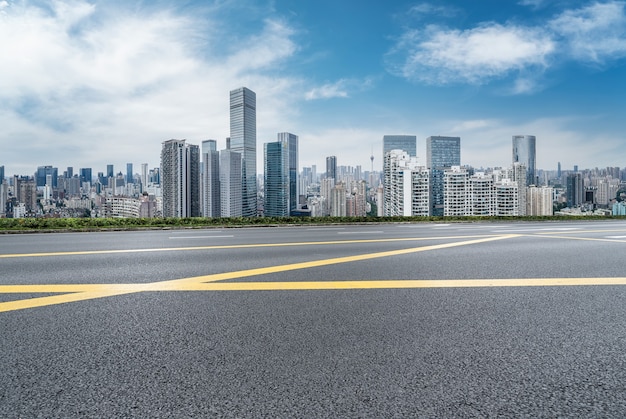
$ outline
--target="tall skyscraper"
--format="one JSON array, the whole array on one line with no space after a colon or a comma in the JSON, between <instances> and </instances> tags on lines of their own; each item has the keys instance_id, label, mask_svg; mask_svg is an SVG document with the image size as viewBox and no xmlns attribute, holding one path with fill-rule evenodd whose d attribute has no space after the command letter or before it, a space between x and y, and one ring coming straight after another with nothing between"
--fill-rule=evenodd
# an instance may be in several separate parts
<instances>
[{"instance_id":1,"label":"tall skyscraper","mask_svg":"<svg viewBox=\"0 0 626 419\"><path fill-rule=\"evenodd\" d=\"M219 175L220 181L220 217L237 217L242 216L242 161L241 154L228 149L220 151Z\"/></svg>"},{"instance_id":2,"label":"tall skyscraper","mask_svg":"<svg viewBox=\"0 0 626 419\"><path fill-rule=\"evenodd\" d=\"M126 168L126 182L127 184L134 183L133 174L133 164L131 163L127 163Z\"/></svg>"},{"instance_id":3,"label":"tall skyscraper","mask_svg":"<svg viewBox=\"0 0 626 419\"><path fill-rule=\"evenodd\" d=\"M207 140L202 142L202 162L203 166L202 177L202 184L203 216L215 218L220 217L220 178L219 153L217 150L217 142L214 140Z\"/></svg>"},{"instance_id":4,"label":"tall skyscraper","mask_svg":"<svg viewBox=\"0 0 626 419\"><path fill-rule=\"evenodd\" d=\"M336 156L329 156L327 157L326 158L326 178L329 179L337 180L337 163Z\"/></svg>"},{"instance_id":5,"label":"tall skyscraper","mask_svg":"<svg viewBox=\"0 0 626 419\"><path fill-rule=\"evenodd\" d=\"M288 165L289 209L290 213L298 208L299 188L299 183L298 179L299 173L299 161L298 140L298 136L287 132L278 133L278 141L282 142L287 144L288 154Z\"/></svg>"},{"instance_id":6,"label":"tall skyscraper","mask_svg":"<svg viewBox=\"0 0 626 419\"><path fill-rule=\"evenodd\" d=\"M397 149L407 152L411 157L417 157L417 143L416 136L412 135L384 135L383 138L383 160L386 154L386 153L392 150Z\"/></svg>"},{"instance_id":7,"label":"tall skyscraper","mask_svg":"<svg viewBox=\"0 0 626 419\"><path fill-rule=\"evenodd\" d=\"M115 177L114 170L114 165L112 164L108 164L107 167L106 177L109 178L113 178ZM68 168L68 172L69 174L69 169L71 168ZM68 177L72 177L71 175Z\"/></svg>"},{"instance_id":8,"label":"tall skyscraper","mask_svg":"<svg viewBox=\"0 0 626 419\"><path fill-rule=\"evenodd\" d=\"M536 137L529 135L516 135L512 137L512 163L520 163L526 166L526 186L535 185L537 184L536 175Z\"/></svg>"},{"instance_id":9,"label":"tall skyscraper","mask_svg":"<svg viewBox=\"0 0 626 419\"><path fill-rule=\"evenodd\" d=\"M90 168L81 168L80 171L80 179L81 183L83 183L87 182L91 184L92 180L92 169Z\"/></svg>"},{"instance_id":10,"label":"tall skyscraper","mask_svg":"<svg viewBox=\"0 0 626 419\"><path fill-rule=\"evenodd\" d=\"M5 177L5 168L3 164L1 167L0 165L0 184L2 183ZM3 211L3 208L0 208L0 212Z\"/></svg>"},{"instance_id":11,"label":"tall skyscraper","mask_svg":"<svg viewBox=\"0 0 626 419\"><path fill-rule=\"evenodd\" d=\"M173 139L162 143L161 162L163 213L163 217L197 217L201 215L200 205L199 146L187 144L185 140Z\"/></svg>"},{"instance_id":12,"label":"tall skyscraper","mask_svg":"<svg viewBox=\"0 0 626 419\"><path fill-rule=\"evenodd\" d=\"M431 215L436 216L444 216L444 171L454 166L460 166L460 137L431 136L427 138L426 148L427 160L427 167L431 172L431 197L430 201L431 209Z\"/></svg>"},{"instance_id":13,"label":"tall skyscraper","mask_svg":"<svg viewBox=\"0 0 626 419\"><path fill-rule=\"evenodd\" d=\"M58 173L58 168L50 166L38 166L35 178L37 187L42 187L47 184L46 179L47 176L50 175L52 176L52 182L51 186L56 189L57 185Z\"/></svg>"},{"instance_id":14,"label":"tall skyscraper","mask_svg":"<svg viewBox=\"0 0 626 419\"><path fill-rule=\"evenodd\" d=\"M146 191L149 182L148 177L148 164L146 163L142 163L141 166L141 182L142 192Z\"/></svg>"},{"instance_id":15,"label":"tall skyscraper","mask_svg":"<svg viewBox=\"0 0 626 419\"><path fill-rule=\"evenodd\" d=\"M579 206L585 202L585 194L584 183L583 178L581 173L568 173L566 181L566 187L567 205L571 208L575 208Z\"/></svg>"},{"instance_id":16,"label":"tall skyscraper","mask_svg":"<svg viewBox=\"0 0 626 419\"><path fill-rule=\"evenodd\" d=\"M289 166L288 162L289 158L288 142L277 141L264 144L264 212L266 216L273 217L284 217L289 216Z\"/></svg>"},{"instance_id":17,"label":"tall skyscraper","mask_svg":"<svg viewBox=\"0 0 626 419\"><path fill-rule=\"evenodd\" d=\"M256 159L256 94L252 91L245 87L241 87L230 92L230 150L241 155L242 165L242 216L247 217L253 217L257 215L257 182Z\"/></svg>"}]
</instances>

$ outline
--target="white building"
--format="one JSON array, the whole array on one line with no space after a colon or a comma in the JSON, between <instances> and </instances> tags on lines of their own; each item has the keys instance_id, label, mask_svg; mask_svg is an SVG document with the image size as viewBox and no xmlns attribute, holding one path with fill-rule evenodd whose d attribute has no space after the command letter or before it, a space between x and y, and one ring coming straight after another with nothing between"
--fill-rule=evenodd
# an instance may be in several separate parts
<instances>
[{"instance_id":1,"label":"white building","mask_svg":"<svg viewBox=\"0 0 626 419\"><path fill-rule=\"evenodd\" d=\"M424 167L419 166L415 157L411 157L406 151L398 150L391 150L385 154L384 166L383 199L383 216L428 216L430 209L429 194L430 196L429 171Z\"/></svg>"},{"instance_id":2,"label":"white building","mask_svg":"<svg viewBox=\"0 0 626 419\"><path fill-rule=\"evenodd\" d=\"M554 189L550 187L541 187L531 186L527 188L526 197L526 215L533 216L542 216L553 215L553 199Z\"/></svg>"}]
</instances>

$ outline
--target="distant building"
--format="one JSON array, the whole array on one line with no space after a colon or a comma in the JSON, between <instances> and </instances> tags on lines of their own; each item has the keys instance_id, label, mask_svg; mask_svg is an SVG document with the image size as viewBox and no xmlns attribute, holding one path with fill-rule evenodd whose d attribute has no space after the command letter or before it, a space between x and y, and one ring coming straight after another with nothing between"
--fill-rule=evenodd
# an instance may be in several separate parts
<instances>
[{"instance_id":1,"label":"distant building","mask_svg":"<svg viewBox=\"0 0 626 419\"><path fill-rule=\"evenodd\" d=\"M417 140L415 135L383 135L383 158L389 151L394 150L402 150L408 153L412 157L417 157Z\"/></svg>"},{"instance_id":2,"label":"distant building","mask_svg":"<svg viewBox=\"0 0 626 419\"><path fill-rule=\"evenodd\" d=\"M335 180L336 183L337 179L337 161L336 156L329 156L327 157L326 158L326 179L331 179Z\"/></svg>"},{"instance_id":3,"label":"distant building","mask_svg":"<svg viewBox=\"0 0 626 419\"><path fill-rule=\"evenodd\" d=\"M230 146L227 148L234 152L239 153L242 161L241 165L242 183L241 215L245 217L253 217L257 215L257 181L256 158L256 93L245 87L241 87L230 92Z\"/></svg>"},{"instance_id":4,"label":"distant building","mask_svg":"<svg viewBox=\"0 0 626 419\"><path fill-rule=\"evenodd\" d=\"M289 209L290 214L298 208L299 186L298 176L299 178L299 153L298 136L288 132L278 133L278 141L287 144L288 155L287 157L288 179Z\"/></svg>"},{"instance_id":5,"label":"distant building","mask_svg":"<svg viewBox=\"0 0 626 419\"><path fill-rule=\"evenodd\" d=\"M527 205L526 215L531 216L546 216L553 215L553 203L554 189L550 187L539 187L532 185L527 188L526 197L526 207Z\"/></svg>"},{"instance_id":6,"label":"distant building","mask_svg":"<svg viewBox=\"0 0 626 419\"><path fill-rule=\"evenodd\" d=\"M583 179L581 173L575 172L567 175L566 183L567 193L567 207L574 208L580 206L584 202L585 198L585 191Z\"/></svg>"},{"instance_id":7,"label":"distant building","mask_svg":"<svg viewBox=\"0 0 626 419\"><path fill-rule=\"evenodd\" d=\"M387 216L428 216L430 210L429 171L424 167L418 166L416 158L409 155L407 151L397 150L392 150L386 154L384 163L383 200L377 204L383 206L382 215Z\"/></svg>"},{"instance_id":8,"label":"distant building","mask_svg":"<svg viewBox=\"0 0 626 419\"><path fill-rule=\"evenodd\" d=\"M127 184L134 183L133 176L133 164L131 163L127 163L126 168L126 182Z\"/></svg>"},{"instance_id":9,"label":"distant building","mask_svg":"<svg viewBox=\"0 0 626 419\"><path fill-rule=\"evenodd\" d=\"M289 155L288 142L284 141L277 141L264 144L264 215L271 217L285 217L290 215L289 170Z\"/></svg>"},{"instance_id":10,"label":"distant building","mask_svg":"<svg viewBox=\"0 0 626 419\"><path fill-rule=\"evenodd\" d=\"M460 137L431 136L426 139L426 146L427 162L426 166L430 171L431 188L430 189L431 196L430 200L431 210L431 215L436 216L444 216L444 171L454 166L460 166Z\"/></svg>"},{"instance_id":11,"label":"distant building","mask_svg":"<svg viewBox=\"0 0 626 419\"><path fill-rule=\"evenodd\" d=\"M46 184L46 178L48 175L52 176L52 187L57 189L58 172L58 168L50 166L39 166L35 175L36 187L44 187Z\"/></svg>"},{"instance_id":12,"label":"distant building","mask_svg":"<svg viewBox=\"0 0 626 419\"><path fill-rule=\"evenodd\" d=\"M199 154L199 146L187 144L185 140L179 140L173 139L162 143L161 164L163 207L163 217L196 217L201 216L200 197Z\"/></svg>"},{"instance_id":13,"label":"distant building","mask_svg":"<svg viewBox=\"0 0 626 419\"><path fill-rule=\"evenodd\" d=\"M526 166L526 180L524 186L537 185L536 170L536 137L531 135L516 135L512 137L512 163L520 163Z\"/></svg>"},{"instance_id":14,"label":"distant building","mask_svg":"<svg viewBox=\"0 0 626 419\"><path fill-rule=\"evenodd\" d=\"M203 167L202 174L202 211L204 216L215 218L220 217L220 211L221 207L220 198L220 176L219 153L217 150L217 142L214 140L207 140L202 142L202 163Z\"/></svg>"},{"instance_id":15,"label":"distant building","mask_svg":"<svg viewBox=\"0 0 626 419\"><path fill-rule=\"evenodd\" d=\"M242 217L242 161L241 154L227 149L220 151L220 167L219 171L220 183L220 217Z\"/></svg>"}]
</instances>

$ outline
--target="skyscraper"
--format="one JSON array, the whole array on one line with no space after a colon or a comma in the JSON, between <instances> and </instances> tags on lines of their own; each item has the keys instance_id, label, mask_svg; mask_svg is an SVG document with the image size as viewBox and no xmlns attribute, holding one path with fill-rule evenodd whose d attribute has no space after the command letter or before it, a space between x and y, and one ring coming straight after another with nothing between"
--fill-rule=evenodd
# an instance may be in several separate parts
<instances>
[{"instance_id":1,"label":"skyscraper","mask_svg":"<svg viewBox=\"0 0 626 419\"><path fill-rule=\"evenodd\" d=\"M257 182L256 159L256 94L252 91L245 87L241 87L230 92L230 151L241 154L242 184L242 197L241 201L242 207L242 216L247 217L253 217L257 215Z\"/></svg>"},{"instance_id":2,"label":"skyscraper","mask_svg":"<svg viewBox=\"0 0 626 419\"><path fill-rule=\"evenodd\" d=\"M516 135L512 137L512 162L524 164L526 167L526 186L532 185L536 185L536 137L529 135Z\"/></svg>"},{"instance_id":3,"label":"skyscraper","mask_svg":"<svg viewBox=\"0 0 626 419\"><path fill-rule=\"evenodd\" d=\"M431 136L427 138L426 148L427 160L427 167L431 172L431 197L430 201L431 209L431 215L436 216L444 216L444 171L454 166L460 166L460 137Z\"/></svg>"},{"instance_id":4,"label":"skyscraper","mask_svg":"<svg viewBox=\"0 0 626 419\"><path fill-rule=\"evenodd\" d=\"M57 187L58 172L58 168L50 166L38 166L35 178L37 187L44 187L47 183L46 178L49 174L53 177L51 179L52 183L51 186L55 188Z\"/></svg>"},{"instance_id":5,"label":"skyscraper","mask_svg":"<svg viewBox=\"0 0 626 419\"><path fill-rule=\"evenodd\" d=\"M289 207L289 157L288 142L277 141L264 144L264 211L266 216L273 217L285 217L290 214Z\"/></svg>"},{"instance_id":6,"label":"skyscraper","mask_svg":"<svg viewBox=\"0 0 626 419\"><path fill-rule=\"evenodd\" d=\"M199 146L187 144L185 140L173 139L162 143L161 162L163 209L163 217L196 217L201 215L200 207L199 168Z\"/></svg>"},{"instance_id":7,"label":"skyscraper","mask_svg":"<svg viewBox=\"0 0 626 419\"><path fill-rule=\"evenodd\" d=\"M108 164L107 167L106 177L108 178L112 178L115 177L114 170L114 165L112 164ZM68 177L72 177L71 173ZM68 174L69 172L69 167L68 169Z\"/></svg>"},{"instance_id":8,"label":"skyscraper","mask_svg":"<svg viewBox=\"0 0 626 419\"><path fill-rule=\"evenodd\" d=\"M289 211L290 213L298 208L299 188L299 180L298 182L299 168L298 136L287 132L278 133L278 141L282 142L287 144L288 154L288 176L289 198Z\"/></svg>"},{"instance_id":9,"label":"skyscraper","mask_svg":"<svg viewBox=\"0 0 626 419\"><path fill-rule=\"evenodd\" d=\"M127 163L126 168L126 182L127 184L134 183L133 176L133 164L131 163Z\"/></svg>"},{"instance_id":10,"label":"skyscraper","mask_svg":"<svg viewBox=\"0 0 626 419\"><path fill-rule=\"evenodd\" d=\"M227 149L220 151L219 175L220 181L220 217L237 217L242 216L242 159L240 153Z\"/></svg>"},{"instance_id":11,"label":"skyscraper","mask_svg":"<svg viewBox=\"0 0 626 419\"><path fill-rule=\"evenodd\" d=\"M211 217L215 218L220 217L220 203L219 154L215 140L207 140L202 142L202 162L203 166L202 179L202 185L203 215L206 217Z\"/></svg>"},{"instance_id":12,"label":"skyscraper","mask_svg":"<svg viewBox=\"0 0 626 419\"><path fill-rule=\"evenodd\" d=\"M337 165L336 156L329 156L327 157L326 158L326 178L329 179L337 180Z\"/></svg>"},{"instance_id":13,"label":"skyscraper","mask_svg":"<svg viewBox=\"0 0 626 419\"><path fill-rule=\"evenodd\" d=\"M416 136L412 135L383 135L383 160L387 152L396 149L402 150L408 153L412 157L417 157L417 143Z\"/></svg>"}]
</instances>

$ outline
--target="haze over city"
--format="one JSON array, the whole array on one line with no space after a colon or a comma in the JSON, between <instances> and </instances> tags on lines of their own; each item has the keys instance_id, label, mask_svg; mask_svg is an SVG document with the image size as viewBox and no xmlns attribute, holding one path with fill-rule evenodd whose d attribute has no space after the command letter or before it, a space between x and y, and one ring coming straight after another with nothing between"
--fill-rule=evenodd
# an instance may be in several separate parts
<instances>
[{"instance_id":1,"label":"haze over city","mask_svg":"<svg viewBox=\"0 0 626 419\"><path fill-rule=\"evenodd\" d=\"M626 159L623 106L626 45L626 4L621 1L483 1L393 2L319 1L134 2L120 1L1 1L0 6L0 89L1 159L6 175L30 174L40 165L91 167L97 172L109 164L122 169L128 161L158 166L162 142L175 137L197 144L212 137L222 149L229 134L229 90L246 85L257 93L257 144L275 140L277 132L293 132L300 137L300 166L323 165L326 155L336 155L340 165L360 165L367 169L373 152L375 171L382 168L382 135L389 134L417 135L419 160L424 163L426 137L433 135L461 136L461 163L481 167L510 165L512 135L528 134L537 136L537 168L555 170L559 161L563 168L621 166Z\"/></svg>"}]
</instances>

